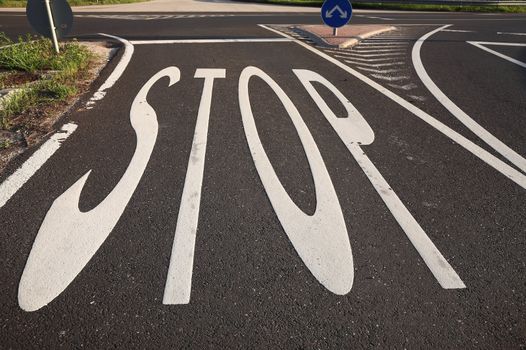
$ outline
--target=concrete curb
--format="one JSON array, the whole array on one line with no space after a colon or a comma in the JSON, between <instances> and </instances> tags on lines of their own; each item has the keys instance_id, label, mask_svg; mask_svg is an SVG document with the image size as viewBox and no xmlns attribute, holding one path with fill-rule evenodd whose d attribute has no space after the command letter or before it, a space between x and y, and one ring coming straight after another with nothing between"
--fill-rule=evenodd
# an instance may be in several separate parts
<instances>
[{"instance_id":1,"label":"concrete curb","mask_svg":"<svg viewBox=\"0 0 526 350\"><path fill-rule=\"evenodd\" d=\"M348 39L338 43L332 43L327 40L323 36L316 32L308 29L304 26L295 26L294 29L301 32L306 35L312 40L318 44L329 47L346 48L352 47L356 45L363 40L379 34L391 31L396 30L396 27L392 26L385 26L384 28L376 29L367 32L354 35L348 36Z\"/></svg>"},{"instance_id":2,"label":"concrete curb","mask_svg":"<svg viewBox=\"0 0 526 350\"><path fill-rule=\"evenodd\" d=\"M390 26L390 27L382 29L372 31L362 35L356 37L344 42L344 43L338 45L338 48L346 48L351 47L357 45L360 41L379 34L391 31L396 30L396 27L392 26Z\"/></svg>"}]
</instances>

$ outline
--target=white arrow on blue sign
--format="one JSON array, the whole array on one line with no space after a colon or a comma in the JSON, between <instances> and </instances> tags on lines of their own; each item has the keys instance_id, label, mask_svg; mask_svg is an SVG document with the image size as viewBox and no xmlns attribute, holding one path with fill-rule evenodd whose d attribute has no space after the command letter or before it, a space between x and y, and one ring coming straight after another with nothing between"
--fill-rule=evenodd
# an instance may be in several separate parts
<instances>
[{"instance_id":1,"label":"white arrow on blue sign","mask_svg":"<svg viewBox=\"0 0 526 350\"><path fill-rule=\"evenodd\" d=\"M345 25L350 21L352 14L352 8L351 3L347 0L326 0L323 4L321 8L321 15L323 20L325 24L333 28L337 28L341 27Z\"/></svg>"}]
</instances>

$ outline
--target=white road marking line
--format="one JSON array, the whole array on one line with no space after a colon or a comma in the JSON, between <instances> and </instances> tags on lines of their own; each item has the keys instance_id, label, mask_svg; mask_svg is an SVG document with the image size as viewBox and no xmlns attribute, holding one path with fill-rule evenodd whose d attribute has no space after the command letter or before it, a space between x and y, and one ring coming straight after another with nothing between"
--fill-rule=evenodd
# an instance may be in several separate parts
<instances>
[{"instance_id":1,"label":"white road marking line","mask_svg":"<svg viewBox=\"0 0 526 350\"><path fill-rule=\"evenodd\" d=\"M407 91L417 88L417 85L413 83L406 84L404 85L400 85L391 83L387 85L393 88L402 90Z\"/></svg>"},{"instance_id":2,"label":"white road marking line","mask_svg":"<svg viewBox=\"0 0 526 350\"><path fill-rule=\"evenodd\" d=\"M382 50L386 50L395 49L399 50L399 51L403 49L408 46L406 44L398 45L370 45L361 45L361 44L353 48L353 51L362 51L369 50L372 52L378 52Z\"/></svg>"},{"instance_id":3,"label":"white road marking line","mask_svg":"<svg viewBox=\"0 0 526 350\"><path fill-rule=\"evenodd\" d=\"M88 212L80 212L79 207L80 195L91 172L91 169L54 201L46 215L35 239L19 284L18 299L20 307L26 311L35 311L46 305L60 295L84 268L107 238L120 218L139 183L148 163L157 138L158 126L156 111L147 103L147 95L152 86L164 77L170 78L169 87L179 81L181 72L175 67L169 67L157 73L144 84L133 101L130 112L130 122L136 134L136 149L125 172L115 187L101 203Z\"/></svg>"},{"instance_id":4,"label":"white road marking line","mask_svg":"<svg viewBox=\"0 0 526 350\"><path fill-rule=\"evenodd\" d=\"M6 180L0 184L0 208L2 208L7 202L42 166L60 147L65 140L76 130L77 125L72 123L68 123L63 125L60 131L54 134L36 151L11 175Z\"/></svg>"},{"instance_id":5,"label":"white road marking line","mask_svg":"<svg viewBox=\"0 0 526 350\"><path fill-rule=\"evenodd\" d=\"M408 97L415 100L420 101L422 102L427 100L427 98L422 96L412 95L408 95Z\"/></svg>"},{"instance_id":6,"label":"white road marking line","mask_svg":"<svg viewBox=\"0 0 526 350\"><path fill-rule=\"evenodd\" d=\"M355 17L358 17L372 19L377 19L389 21L394 20L391 18L379 17L375 16L359 15L355 15Z\"/></svg>"},{"instance_id":7,"label":"white road marking line","mask_svg":"<svg viewBox=\"0 0 526 350\"><path fill-rule=\"evenodd\" d=\"M353 61L366 62L382 62L394 60L399 59L397 58L384 57L376 58L362 58L358 56L348 56L338 55L334 55L334 57L345 59L352 59Z\"/></svg>"},{"instance_id":8,"label":"white road marking line","mask_svg":"<svg viewBox=\"0 0 526 350\"><path fill-rule=\"evenodd\" d=\"M231 17L235 15L229 14L219 14L197 15L169 15L171 14L163 15L147 15L143 14L131 15L108 15L100 14L102 15L88 14L76 14L75 17L87 18L108 19L124 20L147 21L156 20L177 19L181 19L198 17L201 18L206 17L210 18L215 17Z\"/></svg>"},{"instance_id":9,"label":"white road marking line","mask_svg":"<svg viewBox=\"0 0 526 350\"><path fill-rule=\"evenodd\" d=\"M526 188L526 176L485 150L425 112L366 76L328 55L298 40L294 40L295 43L303 47L307 50L321 57L339 67L376 90L393 101L412 113L420 119L440 132L445 136L452 140L477 157L523 188ZM264 25L259 25L263 28L288 38L288 35Z\"/></svg>"},{"instance_id":10,"label":"white road marking line","mask_svg":"<svg viewBox=\"0 0 526 350\"><path fill-rule=\"evenodd\" d=\"M372 77L382 80L391 81L397 81L408 80L409 78L409 76L388 76L377 74L371 74Z\"/></svg>"},{"instance_id":11,"label":"white road marking line","mask_svg":"<svg viewBox=\"0 0 526 350\"><path fill-rule=\"evenodd\" d=\"M363 74L357 71L334 58L302 42L289 37L288 35L265 25L259 25L263 28L280 35L291 39L297 44L339 67L376 90L404 108L426 123L434 128L445 136L452 140L481 160L521 187L526 189L526 176L468 139L430 115L376 82Z\"/></svg>"},{"instance_id":12,"label":"white road marking line","mask_svg":"<svg viewBox=\"0 0 526 350\"><path fill-rule=\"evenodd\" d=\"M397 69L387 69L381 70L383 69L378 69L363 67L359 67L359 66L355 68L357 68L364 71L381 74L385 74L401 72L401 70Z\"/></svg>"},{"instance_id":13,"label":"white road marking line","mask_svg":"<svg viewBox=\"0 0 526 350\"><path fill-rule=\"evenodd\" d=\"M449 32L462 33L471 33L475 31L465 30L457 30L449 29L445 29L441 31L445 32Z\"/></svg>"},{"instance_id":14,"label":"white road marking line","mask_svg":"<svg viewBox=\"0 0 526 350\"><path fill-rule=\"evenodd\" d=\"M128 41L122 38L115 36L102 33L98 34L104 36L120 41L124 46L124 52L119 62L113 71L103 84L99 88L90 99L86 104L86 109L92 109L96 102L102 100L106 94L106 90L110 89L117 81L122 75L124 71L128 65L134 52L134 48L132 44Z\"/></svg>"},{"instance_id":15,"label":"white road marking line","mask_svg":"<svg viewBox=\"0 0 526 350\"><path fill-rule=\"evenodd\" d=\"M447 25L438 28L422 36L415 44L412 51L412 58L415 69L421 81L436 99L453 115L470 130L482 140L524 172L526 172L526 159L525 159L489 132L469 116L444 94L433 81L427 73L423 65L420 55L421 48L426 39L451 25Z\"/></svg>"},{"instance_id":16,"label":"white road marking line","mask_svg":"<svg viewBox=\"0 0 526 350\"><path fill-rule=\"evenodd\" d=\"M239 79L239 102L245 134L257 172L273 208L283 228L292 244L304 263L318 281L331 292L340 295L347 294L352 288L354 273L352 252L348 234L341 207L331 179L316 143L295 105L277 83L263 71L255 67L247 67L242 72ZM250 103L249 90L249 80L255 76L264 81L274 92L281 102L294 126L298 135L308 161L314 183L316 198L316 210L314 214L310 215L305 214L294 202L290 197L276 174L260 139Z\"/></svg>"},{"instance_id":17,"label":"white road marking line","mask_svg":"<svg viewBox=\"0 0 526 350\"><path fill-rule=\"evenodd\" d=\"M406 44L411 41L413 40L409 38L370 38L360 42L363 43L380 44L387 43Z\"/></svg>"},{"instance_id":18,"label":"white road marking line","mask_svg":"<svg viewBox=\"0 0 526 350\"><path fill-rule=\"evenodd\" d=\"M521 33L505 32L497 32L497 34L502 35L509 35L522 36L526 36L526 33Z\"/></svg>"},{"instance_id":19,"label":"white road marking line","mask_svg":"<svg viewBox=\"0 0 526 350\"><path fill-rule=\"evenodd\" d=\"M358 53L385 53L402 52L406 52L406 49L394 49L396 48L390 49L361 49L357 48L352 50Z\"/></svg>"},{"instance_id":20,"label":"white road marking line","mask_svg":"<svg viewBox=\"0 0 526 350\"><path fill-rule=\"evenodd\" d=\"M192 39L170 40L140 40L130 41L134 45L141 45L168 44L201 44L224 43L268 43L289 42L294 39L280 38L253 38L249 39L241 38L239 39Z\"/></svg>"},{"instance_id":21,"label":"white road marking line","mask_svg":"<svg viewBox=\"0 0 526 350\"><path fill-rule=\"evenodd\" d=\"M393 52L389 53L371 54L366 54L358 53L354 52L356 53L352 53L348 54L351 56L358 57L372 57L370 58L378 57L390 57L405 56L406 54L406 52Z\"/></svg>"},{"instance_id":22,"label":"white road marking line","mask_svg":"<svg viewBox=\"0 0 526 350\"><path fill-rule=\"evenodd\" d=\"M483 45L511 46L526 46L526 44L516 43L502 43L486 42L482 42L468 41L466 42L485 51L493 54L508 61L518 65L524 68L526 68L526 62L523 62L508 56L496 51L490 49Z\"/></svg>"},{"instance_id":23,"label":"white road marking line","mask_svg":"<svg viewBox=\"0 0 526 350\"><path fill-rule=\"evenodd\" d=\"M466 288L462 280L436 247L393 190L375 166L366 155L360 145L368 145L374 141L374 133L359 111L350 102L334 85L318 74L307 70L293 70L317 105L364 172L373 186L401 227L441 286L446 289L453 289ZM345 107L347 112L347 118L338 118L326 103L318 92L313 86L312 82L320 83L332 91Z\"/></svg>"},{"instance_id":24,"label":"white road marking line","mask_svg":"<svg viewBox=\"0 0 526 350\"><path fill-rule=\"evenodd\" d=\"M3 182L0 186L0 208L2 208L5 204L44 164L58 149L63 142L76 130L77 125L70 123L63 125L60 131L56 133L47 141L18 169ZM129 62L133 53L133 45L130 50L129 44L125 39L101 33L102 35L116 39L124 44L125 50L119 62L113 71L102 85L90 100L94 102L103 98L106 90L112 87L122 74Z\"/></svg>"},{"instance_id":25,"label":"white road marking line","mask_svg":"<svg viewBox=\"0 0 526 350\"><path fill-rule=\"evenodd\" d=\"M204 78L204 85L197 118L191 152L189 158L181 202L179 210L169 266L163 298L163 304L186 304L190 302L195 244L198 225L201 195L207 143L214 79L226 78L226 69L197 69L193 78Z\"/></svg>"},{"instance_id":26,"label":"white road marking line","mask_svg":"<svg viewBox=\"0 0 526 350\"><path fill-rule=\"evenodd\" d=\"M385 47L402 46L406 46L407 44L408 43L400 42L386 41L381 43L376 41L367 41L365 42L360 42L359 46L360 45L364 45L368 47L376 47L379 45L383 45L380 47Z\"/></svg>"},{"instance_id":27,"label":"white road marking line","mask_svg":"<svg viewBox=\"0 0 526 350\"><path fill-rule=\"evenodd\" d=\"M409 40L413 38L410 36L380 36L382 37L378 37L368 38L365 40L370 41L387 41L391 40L396 41L405 40Z\"/></svg>"},{"instance_id":28,"label":"white road marking line","mask_svg":"<svg viewBox=\"0 0 526 350\"><path fill-rule=\"evenodd\" d=\"M525 47L526 45L526 43L507 42L494 42L476 41L471 41L472 43L476 43L481 45L485 45L504 46Z\"/></svg>"},{"instance_id":29,"label":"white road marking line","mask_svg":"<svg viewBox=\"0 0 526 350\"><path fill-rule=\"evenodd\" d=\"M382 53L380 54L363 54L355 52L338 51L324 50L324 52L334 54L338 54L348 56L349 58L356 57L370 58L381 57L391 57L404 56L405 52Z\"/></svg>"},{"instance_id":30,"label":"white road marking line","mask_svg":"<svg viewBox=\"0 0 526 350\"><path fill-rule=\"evenodd\" d=\"M358 62L353 60L343 60L347 63L350 63L355 65L359 65L374 68L396 66L404 65L407 63L403 62L393 62L385 63L371 64L362 62Z\"/></svg>"}]
</instances>

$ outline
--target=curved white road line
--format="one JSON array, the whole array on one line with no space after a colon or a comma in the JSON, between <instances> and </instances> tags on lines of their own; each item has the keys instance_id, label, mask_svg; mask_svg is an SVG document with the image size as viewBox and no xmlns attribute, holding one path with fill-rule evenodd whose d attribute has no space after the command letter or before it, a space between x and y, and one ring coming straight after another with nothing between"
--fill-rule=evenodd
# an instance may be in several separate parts
<instances>
[{"instance_id":1,"label":"curved white road line","mask_svg":"<svg viewBox=\"0 0 526 350\"><path fill-rule=\"evenodd\" d=\"M413 64L418 75L422 82L426 87L443 106L451 113L463 124L481 139L516 166L524 172L526 172L526 159L517 153L489 132L469 116L444 94L433 81L427 73L423 65L420 55L421 48L426 39L430 37L434 34L452 25L444 25L422 36L415 44L412 51L412 58Z\"/></svg>"},{"instance_id":2,"label":"curved white road line","mask_svg":"<svg viewBox=\"0 0 526 350\"><path fill-rule=\"evenodd\" d=\"M159 80L165 77L170 78L169 87L180 80L179 68L169 67L155 74L141 89L133 101L130 113L130 122L136 134L137 140L135 151L125 172L117 184L104 200L95 208L87 212L81 212L78 206L81 193L90 174L91 169L54 201L46 215L34 242L21 278L18 291L19 306L26 311L35 311L46 305L62 293L90 261L116 225L137 187L150 158L157 138L158 126L156 113L146 100L149 90Z\"/></svg>"},{"instance_id":3,"label":"curved white road line","mask_svg":"<svg viewBox=\"0 0 526 350\"><path fill-rule=\"evenodd\" d=\"M280 35L292 39L297 44L328 61L365 83L410 112L423 121L465 149L518 185L526 189L526 175L517 170L493 155L430 115L378 83L359 72L330 56L313 47L277 30L271 28L265 25L259 26Z\"/></svg>"},{"instance_id":4,"label":"curved white road line","mask_svg":"<svg viewBox=\"0 0 526 350\"><path fill-rule=\"evenodd\" d=\"M4 181L0 185L0 209L4 206L16 192L21 189L24 185L45 163L61 146L70 135L77 129L77 125L73 123L67 123L62 126L60 131L57 132L48 140L24 162L20 168L19 168ZM101 35L113 38L123 43L126 50L114 70L90 100L91 104L95 103L96 97L100 99L105 96L105 91L113 86L121 76L128 64L133 54L133 47L129 42L122 38L106 34L100 33ZM87 105L91 105L89 101Z\"/></svg>"},{"instance_id":5,"label":"curved white road line","mask_svg":"<svg viewBox=\"0 0 526 350\"><path fill-rule=\"evenodd\" d=\"M98 34L104 36L120 41L124 46L124 52L119 62L113 71L103 84L99 88L90 99L86 104L86 109L92 109L94 104L98 101L102 100L106 94L106 90L110 89L118 80L122 75L131 59L134 51L134 46L128 41L122 38L115 36L102 33Z\"/></svg>"}]
</instances>

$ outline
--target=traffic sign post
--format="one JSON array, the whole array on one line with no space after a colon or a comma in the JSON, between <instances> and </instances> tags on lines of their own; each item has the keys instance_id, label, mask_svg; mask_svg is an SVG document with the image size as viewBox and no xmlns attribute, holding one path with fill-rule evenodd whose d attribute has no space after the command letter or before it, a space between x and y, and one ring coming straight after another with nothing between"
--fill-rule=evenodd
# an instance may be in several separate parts
<instances>
[{"instance_id":1,"label":"traffic sign post","mask_svg":"<svg viewBox=\"0 0 526 350\"><path fill-rule=\"evenodd\" d=\"M352 14L352 6L349 0L326 0L323 4L321 8L321 16L324 23L329 26L333 28L333 35L337 36L337 29L345 25L350 21Z\"/></svg>"},{"instance_id":2,"label":"traffic sign post","mask_svg":"<svg viewBox=\"0 0 526 350\"><path fill-rule=\"evenodd\" d=\"M29 22L33 29L40 34L52 40L57 53L59 52L58 39L65 37L71 29L73 21L73 14L71 8L66 0L29 0L26 9L26 14Z\"/></svg>"},{"instance_id":3,"label":"traffic sign post","mask_svg":"<svg viewBox=\"0 0 526 350\"><path fill-rule=\"evenodd\" d=\"M45 0L45 2L46 10L49 22L51 34L55 50L58 55L59 51L59 47L57 38L56 33L56 29L51 10L50 6L50 2L49 0Z\"/></svg>"}]
</instances>

